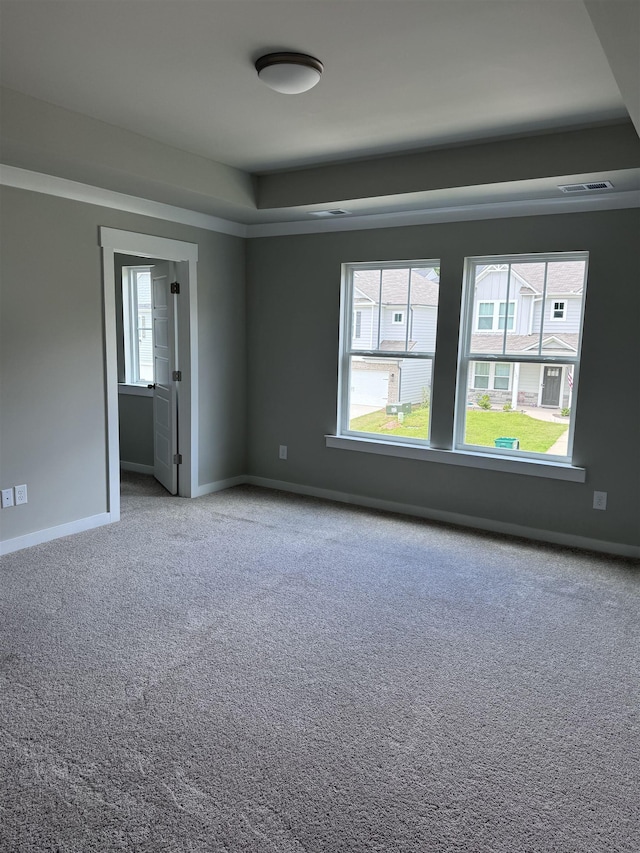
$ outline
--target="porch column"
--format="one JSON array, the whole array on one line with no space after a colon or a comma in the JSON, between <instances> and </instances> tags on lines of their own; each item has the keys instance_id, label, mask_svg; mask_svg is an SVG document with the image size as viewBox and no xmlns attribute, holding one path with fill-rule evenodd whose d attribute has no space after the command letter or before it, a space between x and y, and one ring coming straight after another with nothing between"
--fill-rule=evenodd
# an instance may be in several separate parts
<instances>
[{"instance_id":1,"label":"porch column","mask_svg":"<svg viewBox=\"0 0 640 853\"><path fill-rule=\"evenodd\" d=\"M513 367L512 386L512 397L511 404L513 409L516 410L518 405L519 375L520 371L520 363L514 363Z\"/></svg>"}]
</instances>

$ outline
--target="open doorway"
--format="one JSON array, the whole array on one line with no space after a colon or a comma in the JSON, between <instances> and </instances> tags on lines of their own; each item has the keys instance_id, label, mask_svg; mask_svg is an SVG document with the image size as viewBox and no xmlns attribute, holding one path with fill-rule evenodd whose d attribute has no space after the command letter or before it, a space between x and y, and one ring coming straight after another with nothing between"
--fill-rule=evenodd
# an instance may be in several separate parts
<instances>
[{"instance_id":1,"label":"open doorway","mask_svg":"<svg viewBox=\"0 0 640 853\"><path fill-rule=\"evenodd\" d=\"M113 521L120 516L120 480L119 375L119 347L123 348L121 362L125 362L123 333L119 326L117 304L117 290L122 286L116 271L126 263L116 264L117 257L135 259L136 265L150 269L150 289L156 292L151 310L157 324L153 353L155 369L164 370L161 377L164 393L158 394L158 376L154 375L154 383L139 381L139 385L156 385L155 389L146 388L139 395L144 398L144 392L152 391L154 409L153 422L155 430L175 414L175 424L165 436L164 452L159 454L167 462L168 490L185 497L195 496L198 490L197 425L198 400L197 395L197 245L174 240L102 227L99 232L103 254L104 306L107 415L107 472L109 511ZM172 340L176 346L173 353L167 352ZM154 472L158 454L154 453ZM175 486L170 482L175 472Z\"/></svg>"},{"instance_id":2,"label":"open doorway","mask_svg":"<svg viewBox=\"0 0 640 853\"><path fill-rule=\"evenodd\" d=\"M180 276L175 262L116 254L115 262L119 437L121 471L152 475L171 496L178 493L180 471L178 402L181 374L177 367L178 336L177 321Z\"/></svg>"}]
</instances>

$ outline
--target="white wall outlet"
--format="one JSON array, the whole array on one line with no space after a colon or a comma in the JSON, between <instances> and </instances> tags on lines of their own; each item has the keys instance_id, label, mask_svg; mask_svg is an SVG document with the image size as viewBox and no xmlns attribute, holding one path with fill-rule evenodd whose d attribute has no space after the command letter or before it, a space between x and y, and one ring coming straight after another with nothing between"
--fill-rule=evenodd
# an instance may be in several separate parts
<instances>
[{"instance_id":1,"label":"white wall outlet","mask_svg":"<svg viewBox=\"0 0 640 853\"><path fill-rule=\"evenodd\" d=\"M594 491L593 496L593 509L600 510L606 510L607 506L607 492L601 491Z\"/></svg>"},{"instance_id":2,"label":"white wall outlet","mask_svg":"<svg viewBox=\"0 0 640 853\"><path fill-rule=\"evenodd\" d=\"M287 460L287 455L288 449L286 445L280 445L279 448L279 459L282 460Z\"/></svg>"},{"instance_id":3,"label":"white wall outlet","mask_svg":"<svg viewBox=\"0 0 640 853\"><path fill-rule=\"evenodd\" d=\"M14 506L14 497L13 488L2 489L2 508L8 508Z\"/></svg>"},{"instance_id":4,"label":"white wall outlet","mask_svg":"<svg viewBox=\"0 0 640 853\"><path fill-rule=\"evenodd\" d=\"M28 502L27 497L27 487L26 483L21 485L15 485L15 504L18 505L25 504Z\"/></svg>"}]
</instances>

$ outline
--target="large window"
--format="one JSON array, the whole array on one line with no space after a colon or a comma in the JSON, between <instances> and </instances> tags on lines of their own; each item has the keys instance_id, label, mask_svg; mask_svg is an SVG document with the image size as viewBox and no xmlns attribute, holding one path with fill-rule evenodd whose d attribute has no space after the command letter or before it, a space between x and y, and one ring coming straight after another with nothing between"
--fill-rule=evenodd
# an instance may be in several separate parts
<instances>
[{"instance_id":1,"label":"large window","mask_svg":"<svg viewBox=\"0 0 640 853\"><path fill-rule=\"evenodd\" d=\"M375 264L352 264L344 266L338 438L370 440L358 448L391 455L416 454L419 450L403 451L398 445L429 445L433 410L437 415L437 451L451 451L464 465L477 456L477 465L488 464L487 457L501 457L490 464L504 466L506 460L546 460L553 466L571 462L587 264L587 253L560 254L467 258L461 316L447 316L447 328L460 327L454 424L450 419L453 377L444 359L433 398L438 313L440 262L436 260Z\"/></svg>"},{"instance_id":2,"label":"large window","mask_svg":"<svg viewBox=\"0 0 640 853\"><path fill-rule=\"evenodd\" d=\"M540 458L551 456L569 460L571 451L587 259L585 252L560 255L467 259L460 352L455 447L467 451L475 448L484 452ZM576 323L567 331L556 322L564 317L567 299L577 302ZM488 316L493 322L482 322Z\"/></svg>"},{"instance_id":3,"label":"large window","mask_svg":"<svg viewBox=\"0 0 640 853\"><path fill-rule=\"evenodd\" d=\"M341 434L365 434L402 442L425 443L429 437L432 375L435 350L439 285L439 261L414 261L400 264L369 265L363 264L348 265L344 272L341 378Z\"/></svg>"},{"instance_id":4,"label":"large window","mask_svg":"<svg viewBox=\"0 0 640 853\"><path fill-rule=\"evenodd\" d=\"M125 368L125 383L130 384L146 384L154 382L154 365L151 284L151 267L124 267L123 272L123 317Z\"/></svg>"}]
</instances>

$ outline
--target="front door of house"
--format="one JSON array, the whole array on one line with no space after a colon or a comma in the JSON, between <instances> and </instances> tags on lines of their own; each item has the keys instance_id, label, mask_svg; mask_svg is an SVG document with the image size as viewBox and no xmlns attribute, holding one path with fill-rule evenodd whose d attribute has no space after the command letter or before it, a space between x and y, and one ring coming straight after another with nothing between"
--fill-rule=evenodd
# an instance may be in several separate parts
<instances>
[{"instance_id":1,"label":"front door of house","mask_svg":"<svg viewBox=\"0 0 640 853\"><path fill-rule=\"evenodd\" d=\"M562 367L558 366L545 366L541 401L541 406L559 406L560 400L561 383L562 375Z\"/></svg>"}]
</instances>

